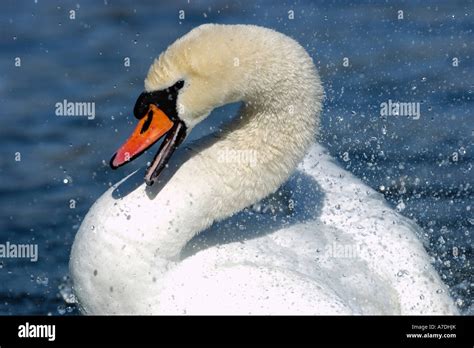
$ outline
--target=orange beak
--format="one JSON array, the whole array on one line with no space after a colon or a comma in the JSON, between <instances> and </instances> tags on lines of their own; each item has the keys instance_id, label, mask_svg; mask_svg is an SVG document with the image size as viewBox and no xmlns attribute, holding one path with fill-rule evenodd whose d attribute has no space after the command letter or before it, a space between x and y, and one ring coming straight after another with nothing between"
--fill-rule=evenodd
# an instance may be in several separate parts
<instances>
[{"instance_id":1,"label":"orange beak","mask_svg":"<svg viewBox=\"0 0 474 348\"><path fill-rule=\"evenodd\" d=\"M154 144L172 128L174 124L166 115L163 111L153 104L150 104L145 117L141 118L132 134L111 159L111 167L115 169L123 165L137 157Z\"/></svg>"},{"instance_id":2,"label":"orange beak","mask_svg":"<svg viewBox=\"0 0 474 348\"><path fill-rule=\"evenodd\" d=\"M152 185L161 172L166 166L175 149L183 142L186 136L186 125L177 117L170 119L160 108L153 104L149 104L145 114L139 121L137 126L132 134L113 156L110 162L111 169L115 169L131 161L140 155L163 137L166 136L145 175L145 181L147 185Z\"/></svg>"}]
</instances>

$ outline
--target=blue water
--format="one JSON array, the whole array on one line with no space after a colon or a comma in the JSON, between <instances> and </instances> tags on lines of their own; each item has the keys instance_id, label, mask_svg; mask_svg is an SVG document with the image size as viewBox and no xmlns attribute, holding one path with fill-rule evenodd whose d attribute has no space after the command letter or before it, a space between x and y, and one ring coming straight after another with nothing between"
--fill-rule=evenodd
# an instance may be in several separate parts
<instances>
[{"instance_id":1,"label":"blue water","mask_svg":"<svg viewBox=\"0 0 474 348\"><path fill-rule=\"evenodd\" d=\"M0 6L0 154L0 243L36 243L39 247L39 261L0 259L0 314L41 314L64 315L77 313L76 306L64 302L71 283L68 278L68 259L74 236L89 207L108 187L152 158L153 151L118 171L111 171L107 165L111 155L129 134L134 123L132 108L143 87L143 79L152 60L172 42L196 26L206 22L256 24L273 28L295 38L310 52L319 70L326 92L320 140L345 168L385 195L390 204L424 228L428 251L461 311L473 315L473 150L474 123L473 106L474 71L473 1L408 1L384 3L380 1L346 1L315 3L308 1L187 1L70 1L32 1L1 1ZM55 104L64 100L95 102L96 119L55 116ZM380 117L380 104L389 100L421 103L420 119L397 116ZM235 113L237 105L218 109L210 119L193 131L193 139L209 133ZM179 10L184 10L185 20L178 19ZM130 58L130 67L123 66L125 57ZM21 66L15 66L16 57L21 58ZM75 10L75 19L70 19L70 10ZM294 10L294 19L289 19L289 10ZM403 10L403 19L398 19L398 10ZM21 154L21 161L15 161L16 152Z\"/></svg>"}]
</instances>

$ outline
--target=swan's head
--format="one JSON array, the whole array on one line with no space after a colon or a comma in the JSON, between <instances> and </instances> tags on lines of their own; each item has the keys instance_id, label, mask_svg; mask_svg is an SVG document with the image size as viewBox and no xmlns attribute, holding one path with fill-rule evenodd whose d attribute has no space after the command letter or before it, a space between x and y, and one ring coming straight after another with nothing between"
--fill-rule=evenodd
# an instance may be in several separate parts
<instances>
[{"instance_id":1,"label":"swan's head","mask_svg":"<svg viewBox=\"0 0 474 348\"><path fill-rule=\"evenodd\" d=\"M227 26L203 25L193 30L173 44L155 60L149 70L145 83L145 90L139 97L134 108L134 115L139 121L132 134L113 156L110 163L113 169L120 167L137 157L163 137L165 138L145 177L146 184L151 185L162 170L173 152L195 125L205 119L214 108L242 98L240 91L244 90L238 75L243 69L238 69L239 56L231 52L228 47L229 39L236 35L234 26L234 34Z\"/></svg>"},{"instance_id":2,"label":"swan's head","mask_svg":"<svg viewBox=\"0 0 474 348\"><path fill-rule=\"evenodd\" d=\"M285 75L281 67L290 62L312 65L311 60L304 50L293 40L270 29L255 26L241 25L221 25L207 24L196 28L175 42L153 62L145 80L145 91L139 96L134 109L134 115L140 121L131 136L112 158L110 167L117 168L135 158L163 137L165 138L145 177L146 184L151 185L165 166L172 153L196 125L207 117L215 107L241 100L251 102L270 88L275 88L290 75L295 75L293 71Z\"/></svg>"}]
</instances>

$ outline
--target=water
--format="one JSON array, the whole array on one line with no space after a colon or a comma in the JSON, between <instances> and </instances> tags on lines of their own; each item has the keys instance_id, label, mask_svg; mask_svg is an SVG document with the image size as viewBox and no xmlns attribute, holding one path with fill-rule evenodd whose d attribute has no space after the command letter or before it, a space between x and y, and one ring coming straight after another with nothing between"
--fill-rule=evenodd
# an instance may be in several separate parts
<instances>
[{"instance_id":1,"label":"water","mask_svg":"<svg viewBox=\"0 0 474 348\"><path fill-rule=\"evenodd\" d=\"M49 2L33 1L3 1L0 5L0 100L1 104L0 131L0 243L37 243L39 250L38 262L2 258L0 266L0 314L41 314L64 315L77 313L68 277L68 259L74 236L87 210L106 188L151 159L153 152L118 171L111 171L107 163L117 147L129 134L134 123L132 108L143 87L143 80L153 59L171 43L197 25L207 22L257 24L273 28L294 37L310 52L319 70L326 92L320 140L344 167L384 194L394 209L413 219L424 228L428 250L462 313L473 314L473 173L473 146L474 124L472 112L474 83L472 2L419 1L384 4L378 1L366 1L314 4L309 1L289 1L276 4L272 1L161 1L156 4L142 2L104 1ZM55 116L55 103L67 101L95 102L95 118ZM381 103L391 101L420 103L420 117L380 116ZM236 113L237 105L217 109L214 116L192 132L194 139L212 131ZM184 10L185 19L179 19L179 10ZM126 57L131 66L125 66Z\"/></svg>"}]
</instances>

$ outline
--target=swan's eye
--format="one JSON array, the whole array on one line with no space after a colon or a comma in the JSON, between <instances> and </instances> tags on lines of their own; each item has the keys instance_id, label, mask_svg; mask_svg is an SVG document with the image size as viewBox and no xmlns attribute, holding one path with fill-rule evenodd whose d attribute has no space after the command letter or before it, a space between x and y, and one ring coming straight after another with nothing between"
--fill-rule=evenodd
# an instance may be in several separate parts
<instances>
[{"instance_id":1,"label":"swan's eye","mask_svg":"<svg viewBox=\"0 0 474 348\"><path fill-rule=\"evenodd\" d=\"M165 89L151 92L145 92L141 93L136 102L134 109L134 115L137 119L141 119L146 116L149 108L152 103L161 109L168 115L172 118L177 117L176 112L176 102L178 95L179 91L184 85L184 81L180 80L172 86Z\"/></svg>"}]
</instances>

